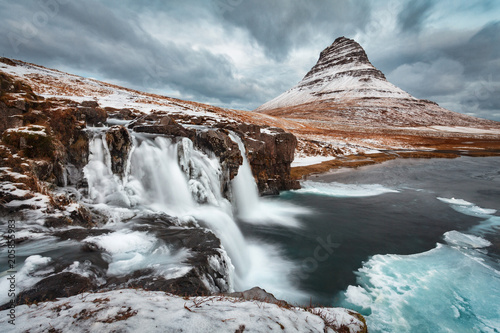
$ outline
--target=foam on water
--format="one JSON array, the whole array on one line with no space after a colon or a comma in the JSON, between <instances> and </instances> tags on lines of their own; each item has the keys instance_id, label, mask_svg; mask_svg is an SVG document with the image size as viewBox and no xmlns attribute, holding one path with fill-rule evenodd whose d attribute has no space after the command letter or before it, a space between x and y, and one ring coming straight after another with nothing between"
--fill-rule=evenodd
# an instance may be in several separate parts
<instances>
[{"instance_id":1,"label":"foam on water","mask_svg":"<svg viewBox=\"0 0 500 333\"><path fill-rule=\"evenodd\" d=\"M500 217L498 216L492 216L487 219L482 221L479 225L473 226L469 231L483 236L489 234L494 233L498 233L500 230Z\"/></svg>"},{"instance_id":2,"label":"foam on water","mask_svg":"<svg viewBox=\"0 0 500 333\"><path fill-rule=\"evenodd\" d=\"M248 251L252 269L238 282L247 289L252 288L252 286L258 286L268 291L272 291L275 297L286 300L293 303L304 304L309 300L308 294L300 290L296 287L290 279L282 277L291 277L296 276L299 269L299 265L289 260L285 259L280 249L276 246L259 242L253 241L248 243Z\"/></svg>"},{"instance_id":3,"label":"foam on water","mask_svg":"<svg viewBox=\"0 0 500 333\"><path fill-rule=\"evenodd\" d=\"M309 181L305 181L301 183L302 188L295 192L303 193L320 195L344 198L351 197L366 197L375 196L387 193L396 193L400 191L392 189L379 184L348 184L332 182L330 183L326 183Z\"/></svg>"},{"instance_id":4,"label":"foam on water","mask_svg":"<svg viewBox=\"0 0 500 333\"><path fill-rule=\"evenodd\" d=\"M483 263L486 258L476 253L472 255L465 250L443 245L439 245L434 249L422 254L406 256L394 255L375 255L358 272L358 286L350 286L345 293L345 306L360 310L365 315L371 332L463 332L467 331L494 332L500 327L500 308L491 305L500 303L500 272Z\"/></svg>"},{"instance_id":5,"label":"foam on water","mask_svg":"<svg viewBox=\"0 0 500 333\"><path fill-rule=\"evenodd\" d=\"M447 198L437 197L437 199L443 202L447 203L455 210L463 214L471 216L484 217L488 217L494 214L498 211L493 209L482 208L474 204L469 202L462 199L457 199L453 198L449 199Z\"/></svg>"},{"instance_id":6,"label":"foam on water","mask_svg":"<svg viewBox=\"0 0 500 333\"><path fill-rule=\"evenodd\" d=\"M500 264L487 256L486 248L493 244L480 236L462 233L454 230L444 233L443 238L448 245L440 244L430 251L413 255L376 255L369 259L357 273L358 286L349 286L343 295L343 305L357 309L365 315L371 332L499 332L500 324L500 308L492 305L500 304ZM499 218L488 214L494 214L497 210L480 208L474 204L461 199L437 198L461 213L467 215L487 217L480 230L485 233L493 232L492 228L498 226ZM470 232L478 231L473 227Z\"/></svg>"}]
</instances>

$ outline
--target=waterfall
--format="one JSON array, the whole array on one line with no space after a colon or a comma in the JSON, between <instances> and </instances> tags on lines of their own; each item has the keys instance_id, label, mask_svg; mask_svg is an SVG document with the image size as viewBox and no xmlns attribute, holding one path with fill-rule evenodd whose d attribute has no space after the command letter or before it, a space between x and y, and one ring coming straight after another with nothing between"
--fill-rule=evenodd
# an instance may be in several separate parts
<instances>
[{"instance_id":1,"label":"waterfall","mask_svg":"<svg viewBox=\"0 0 500 333\"><path fill-rule=\"evenodd\" d=\"M233 200L234 200L238 217L244 219L252 217L259 208L259 192L254 178L245 152L246 152L245 146L240 137L233 133L230 133L230 138L237 143L242 156L243 162L239 169L237 176L232 180Z\"/></svg>"},{"instance_id":2,"label":"waterfall","mask_svg":"<svg viewBox=\"0 0 500 333\"><path fill-rule=\"evenodd\" d=\"M191 141L185 138L175 143L164 137L149 138L133 133L133 146L126 174L123 179L112 173L110 156L104 134L97 134L91 141L89 163L83 170L89 185L89 196L93 203L110 206L134 209L147 209L161 212L178 217L182 220L188 220L192 217L215 233L230 257L237 276L244 276L247 272L249 261L246 248L246 242L233 217L231 203L220 194L220 177L221 169L218 161L194 149Z\"/></svg>"},{"instance_id":3,"label":"waterfall","mask_svg":"<svg viewBox=\"0 0 500 333\"><path fill-rule=\"evenodd\" d=\"M278 203L272 200L264 200L260 198L256 182L254 178L245 152L246 150L242 139L234 133L230 133L230 138L237 143L242 156L243 162L236 177L232 181L233 198L235 207L236 216L242 221L253 224L266 225L279 225L296 228L301 226L295 216L310 213L307 209L282 202Z\"/></svg>"},{"instance_id":4,"label":"waterfall","mask_svg":"<svg viewBox=\"0 0 500 333\"><path fill-rule=\"evenodd\" d=\"M294 275L295 265L283 258L280 248L254 240L245 239L234 218L233 209L242 217L250 217L254 210L264 209L270 212L258 217L263 221L274 223L280 213L284 224L289 223L291 215L287 206L283 211L276 210L276 206L262 201L259 197L256 185L245 152L243 143L239 137L232 134L231 138L239 145L244 162L232 183L235 204L236 208L221 194L221 167L217 158L209 156L193 148L192 140L184 138L176 142L160 136L154 136L131 132L133 144L123 178L113 174L111 170L111 160L104 133L96 133L90 143L90 152L89 163L83 170L89 186L89 198L92 203L108 211L118 211L115 216L129 216L135 212L143 210L158 211L177 217L182 221L195 219L199 224L208 228L219 238L234 267L234 272L230 274L230 286L238 290L244 290L258 285L280 296L292 295L291 299L297 300L304 295L297 292L288 279Z\"/></svg>"}]
</instances>

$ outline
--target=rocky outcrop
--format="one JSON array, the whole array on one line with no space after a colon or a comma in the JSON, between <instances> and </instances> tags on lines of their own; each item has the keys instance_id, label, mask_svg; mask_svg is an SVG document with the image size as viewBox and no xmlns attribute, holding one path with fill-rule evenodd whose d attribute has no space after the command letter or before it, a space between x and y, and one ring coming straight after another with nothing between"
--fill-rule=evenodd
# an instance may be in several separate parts
<instances>
[{"instance_id":1,"label":"rocky outcrop","mask_svg":"<svg viewBox=\"0 0 500 333\"><path fill-rule=\"evenodd\" d=\"M188 228L179 228L178 222L175 218L158 214L149 216L142 216L133 221L135 225L134 230L153 232L156 237L166 243L172 251L189 250L190 255L184 263L190 267L189 272L179 277L167 279L149 271L137 271L131 274L117 278L108 278L107 283L100 288L104 289L113 289L117 286L126 287L132 286L152 290L160 290L179 295L209 295L215 293L227 292L230 288L229 281L229 272L231 264L226 253L222 248L220 240L210 230L194 225ZM218 265L213 265L214 261Z\"/></svg>"},{"instance_id":2,"label":"rocky outcrop","mask_svg":"<svg viewBox=\"0 0 500 333\"><path fill-rule=\"evenodd\" d=\"M281 191L300 188L300 184L296 180L292 180L290 176L291 164L294 158L294 154L297 144L297 140L294 135L279 128L262 127L257 125L249 124L227 124L225 126L237 133L242 138L246 148L246 153L261 196L262 195L276 195Z\"/></svg>"},{"instance_id":3,"label":"rocky outcrop","mask_svg":"<svg viewBox=\"0 0 500 333\"><path fill-rule=\"evenodd\" d=\"M291 164L294 158L294 154L297 143L296 137L292 134L277 128L266 128L258 134L251 136L245 141L249 154L249 161L252 167L252 171L257 180L258 187L261 194L279 194L280 191L300 188L299 182L290 178ZM259 141L265 143L260 145Z\"/></svg>"},{"instance_id":4,"label":"rocky outcrop","mask_svg":"<svg viewBox=\"0 0 500 333\"><path fill-rule=\"evenodd\" d=\"M237 175L239 168L243 161L238 146L229 136L227 130L221 129L217 129L213 130L211 129L197 132L194 141L194 145L199 149L206 152L211 152L218 157L223 171L222 192L226 197L229 197L230 189L230 181Z\"/></svg>"},{"instance_id":5,"label":"rocky outcrop","mask_svg":"<svg viewBox=\"0 0 500 333\"><path fill-rule=\"evenodd\" d=\"M294 135L278 128L265 128L254 124L220 122L216 124L217 128L206 128L196 129L182 126L169 116L161 113L151 113L133 121L128 127L137 132L160 134L173 137L186 137L192 140L195 147L209 154L213 154L218 157L222 167L224 180L222 180L223 192L226 197L230 197L229 183L237 174L242 161L241 154L237 144L231 140L229 135L230 131L238 134L244 141L246 148L246 153L259 189L262 195L278 194L280 191L299 188L299 183L290 177L290 165L293 160L297 141ZM182 119L185 123L187 120L185 115Z\"/></svg>"},{"instance_id":6,"label":"rocky outcrop","mask_svg":"<svg viewBox=\"0 0 500 333\"><path fill-rule=\"evenodd\" d=\"M79 117L85 119L87 126L102 126L105 122L107 118L107 113L104 109L100 108L96 101L84 101L79 105L77 107L77 115L81 115Z\"/></svg>"},{"instance_id":7,"label":"rocky outcrop","mask_svg":"<svg viewBox=\"0 0 500 333\"><path fill-rule=\"evenodd\" d=\"M54 195L50 189L54 186L78 185L83 177L82 169L88 162L88 138L85 131L88 119L102 119L99 109L95 104L83 102L81 105L75 102L45 99L33 93L30 86L15 80L7 74L0 73L2 85L0 107L4 112L0 112L0 123L6 128L2 128L1 154L3 158L0 164L3 168L0 175L0 180L12 182L11 186L2 187L1 191L5 198L2 202L7 205L9 213L14 213L24 209L41 209L46 218L46 226L53 227L68 225L93 226L92 218L87 209L79 205L74 206L71 211L66 211L66 206L73 202L62 195ZM23 202L35 196L40 204L23 204ZM12 193L21 193L13 196Z\"/></svg>"},{"instance_id":8,"label":"rocky outcrop","mask_svg":"<svg viewBox=\"0 0 500 333\"><path fill-rule=\"evenodd\" d=\"M123 177L125 173L126 165L132 144L132 140L130 135L127 129L123 126L116 125L118 126L112 126L106 133L106 140L109 150L111 157L111 168L113 173L119 175Z\"/></svg>"},{"instance_id":9,"label":"rocky outcrop","mask_svg":"<svg viewBox=\"0 0 500 333\"><path fill-rule=\"evenodd\" d=\"M26 98L35 97L30 87L16 80L4 73L0 73L0 134L7 129L24 125L23 124L22 115L27 112L27 105Z\"/></svg>"},{"instance_id":10,"label":"rocky outcrop","mask_svg":"<svg viewBox=\"0 0 500 333\"><path fill-rule=\"evenodd\" d=\"M64 297L68 297L92 290L94 286L89 278L83 276L78 274L67 272L56 274L41 280L29 289L24 291L19 294L16 300L16 305L28 304L46 301L52 301L58 298ZM8 308L8 304L0 306L0 310Z\"/></svg>"}]
</instances>

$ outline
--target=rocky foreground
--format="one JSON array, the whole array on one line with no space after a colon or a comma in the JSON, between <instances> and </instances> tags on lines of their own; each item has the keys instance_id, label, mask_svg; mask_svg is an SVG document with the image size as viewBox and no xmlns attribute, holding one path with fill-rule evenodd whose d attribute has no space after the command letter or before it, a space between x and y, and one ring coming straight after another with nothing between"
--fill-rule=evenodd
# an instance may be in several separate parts
<instances>
[{"instance_id":1,"label":"rocky foreground","mask_svg":"<svg viewBox=\"0 0 500 333\"><path fill-rule=\"evenodd\" d=\"M87 293L54 301L17 307L16 329L20 331L40 332L44 331L57 332L136 332L140 331L151 332L267 332L273 331L286 332L368 332L363 317L349 310L338 308L297 308L284 303L275 303L258 300L239 298L228 296L194 297L181 297L161 292L127 289L91 294ZM0 323L3 327L7 327L7 317L4 310Z\"/></svg>"}]
</instances>

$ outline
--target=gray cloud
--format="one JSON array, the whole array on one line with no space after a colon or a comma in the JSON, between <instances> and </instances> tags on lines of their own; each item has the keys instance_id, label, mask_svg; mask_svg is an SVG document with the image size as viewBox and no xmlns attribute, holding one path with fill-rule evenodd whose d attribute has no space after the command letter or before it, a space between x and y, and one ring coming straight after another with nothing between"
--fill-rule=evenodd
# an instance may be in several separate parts
<instances>
[{"instance_id":1,"label":"gray cloud","mask_svg":"<svg viewBox=\"0 0 500 333\"><path fill-rule=\"evenodd\" d=\"M279 60L286 58L291 50L298 47L309 47L318 36L323 36L325 45L332 42L337 37L343 35L352 35L358 30L363 29L370 19L371 12L369 2L362 0L357 1L347 0L324 0L312 1L290 0L256 0L252 1L232 1L239 4L221 12L222 17L231 24L247 31L259 45L263 47L268 55L274 59Z\"/></svg>"},{"instance_id":2,"label":"gray cloud","mask_svg":"<svg viewBox=\"0 0 500 333\"><path fill-rule=\"evenodd\" d=\"M8 56L15 57L22 55L23 60L31 61L54 67L68 65L87 73L95 73L104 78L122 81L135 88L150 89L160 89L168 87L172 90L179 90L185 95L203 100L212 99L224 103L230 103L237 100L248 102L251 97L263 94L252 79L242 80L235 77L233 64L226 56L214 54L205 49L194 50L187 45L180 45L173 42L160 42L145 31L137 23L138 19L135 13L121 8L114 10L96 1L77 2L69 1L58 6L57 12L45 23L39 24L33 19L41 10L36 1L32 1L9 7L10 13L14 11L21 20L17 25L10 25L7 20L0 24L2 31L8 31L14 43L6 39L0 40L0 49L8 51ZM24 33L27 28L37 32L30 36Z\"/></svg>"},{"instance_id":3,"label":"gray cloud","mask_svg":"<svg viewBox=\"0 0 500 333\"><path fill-rule=\"evenodd\" d=\"M390 57L386 58L384 63L390 80L394 83L417 97L434 100L454 111L461 112L496 120L500 120L499 112L500 108L500 21L488 22L470 37L465 38L453 31L439 31L425 37L431 41L427 45L420 43L408 46L406 50L392 56L394 60Z\"/></svg>"},{"instance_id":4,"label":"gray cloud","mask_svg":"<svg viewBox=\"0 0 500 333\"><path fill-rule=\"evenodd\" d=\"M432 0L418 0L416 1L409 1L405 4L404 8L400 11L397 17L398 23L402 31L409 32L418 32L422 30L425 21L429 15L434 3Z\"/></svg>"},{"instance_id":5,"label":"gray cloud","mask_svg":"<svg viewBox=\"0 0 500 333\"><path fill-rule=\"evenodd\" d=\"M500 22L495 20L500 9L499 1L481 0L464 3L430 0L398 2L371 2L367 0L323 0L311 1L289 0L173 0L169 1L151 0L146 3L130 0L116 1L28 0L21 2L0 1L0 28L4 35L0 42L0 54L82 75L115 82L129 87L222 106L252 109L283 92L301 79L317 59L320 51L340 35L362 40L370 59L391 81L417 97L434 100L453 110L499 120L500 56ZM448 19L448 25L439 25Z\"/></svg>"}]
</instances>

